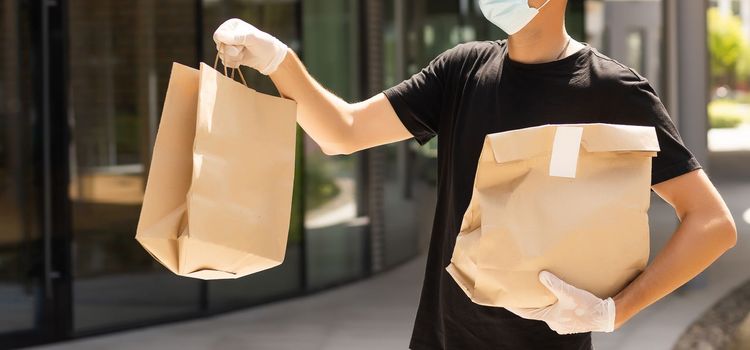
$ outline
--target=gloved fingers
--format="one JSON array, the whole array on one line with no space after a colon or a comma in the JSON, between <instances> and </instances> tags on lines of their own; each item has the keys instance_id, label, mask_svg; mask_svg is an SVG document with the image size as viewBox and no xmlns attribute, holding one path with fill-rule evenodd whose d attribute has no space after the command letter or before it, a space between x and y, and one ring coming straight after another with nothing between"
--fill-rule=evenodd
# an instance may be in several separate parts
<instances>
[{"instance_id":1,"label":"gloved fingers","mask_svg":"<svg viewBox=\"0 0 750 350\"><path fill-rule=\"evenodd\" d=\"M578 333L585 332L587 331L577 330L573 329L573 328L561 326L560 326L553 327L549 327L557 333L561 335L564 335Z\"/></svg>"},{"instance_id":2,"label":"gloved fingers","mask_svg":"<svg viewBox=\"0 0 750 350\"><path fill-rule=\"evenodd\" d=\"M269 34L259 30L255 30L250 32L245 36L243 45L251 49L260 45L262 45L266 42L273 40L273 37Z\"/></svg>"},{"instance_id":3,"label":"gloved fingers","mask_svg":"<svg viewBox=\"0 0 750 350\"><path fill-rule=\"evenodd\" d=\"M614 331L615 326L616 310L616 305L614 301L610 296L605 301L604 309L605 319L603 332L610 332Z\"/></svg>"},{"instance_id":4,"label":"gloved fingers","mask_svg":"<svg viewBox=\"0 0 750 350\"><path fill-rule=\"evenodd\" d=\"M224 54L230 57L234 57L240 55L240 54L244 48L244 46L236 45L230 45L220 42L216 44L216 48L219 53Z\"/></svg>"},{"instance_id":5,"label":"gloved fingers","mask_svg":"<svg viewBox=\"0 0 750 350\"><path fill-rule=\"evenodd\" d=\"M228 45L220 45L220 50L218 54L222 61L225 66L229 68L236 68L243 63L246 52L245 48L241 46L240 47Z\"/></svg>"},{"instance_id":6,"label":"gloved fingers","mask_svg":"<svg viewBox=\"0 0 750 350\"><path fill-rule=\"evenodd\" d=\"M241 65L239 61L222 61L225 63L223 63L226 68L239 68L240 64Z\"/></svg>"},{"instance_id":7,"label":"gloved fingers","mask_svg":"<svg viewBox=\"0 0 750 350\"><path fill-rule=\"evenodd\" d=\"M227 30L220 27L214 32L213 36L213 40L217 45L217 49L221 44L228 45L237 45L238 38L236 38L235 34Z\"/></svg>"},{"instance_id":8,"label":"gloved fingers","mask_svg":"<svg viewBox=\"0 0 750 350\"><path fill-rule=\"evenodd\" d=\"M559 334L568 334L592 331L592 327L585 322L581 322L581 320L569 318L555 318L547 321L549 327L553 330Z\"/></svg>"},{"instance_id":9,"label":"gloved fingers","mask_svg":"<svg viewBox=\"0 0 750 350\"><path fill-rule=\"evenodd\" d=\"M530 309L521 308L509 307L505 307L505 309L520 317L528 319L531 319L531 314L527 311Z\"/></svg>"},{"instance_id":10,"label":"gloved fingers","mask_svg":"<svg viewBox=\"0 0 750 350\"><path fill-rule=\"evenodd\" d=\"M557 291L561 291L566 283L560 279L554 274L548 271L544 270L539 273L539 279L542 284L553 292Z\"/></svg>"},{"instance_id":11,"label":"gloved fingers","mask_svg":"<svg viewBox=\"0 0 750 350\"><path fill-rule=\"evenodd\" d=\"M220 25L213 34L213 38L216 43L222 42L228 45L245 45L245 35L250 32L257 30L255 27L237 18L231 18Z\"/></svg>"},{"instance_id":12,"label":"gloved fingers","mask_svg":"<svg viewBox=\"0 0 750 350\"><path fill-rule=\"evenodd\" d=\"M548 305L547 307L535 308L523 308L507 307L505 308L520 317L528 319L541 320L545 318L549 313L551 309Z\"/></svg>"},{"instance_id":13,"label":"gloved fingers","mask_svg":"<svg viewBox=\"0 0 750 350\"><path fill-rule=\"evenodd\" d=\"M247 53L244 47L243 47L239 50L231 50L227 48L224 53L220 53L224 58L230 61L234 61L243 62L245 57Z\"/></svg>"},{"instance_id":14,"label":"gloved fingers","mask_svg":"<svg viewBox=\"0 0 750 350\"><path fill-rule=\"evenodd\" d=\"M225 57L221 54L219 54L219 56L222 61L222 63L225 67L230 68L237 68L241 65L241 61L230 57Z\"/></svg>"},{"instance_id":15,"label":"gloved fingers","mask_svg":"<svg viewBox=\"0 0 750 350\"><path fill-rule=\"evenodd\" d=\"M244 45L250 48L256 47L260 50L268 51L273 50L273 46L278 45L276 44L283 46L283 44L274 36L266 32L259 30L255 30L257 31L253 31L246 36L246 41Z\"/></svg>"},{"instance_id":16,"label":"gloved fingers","mask_svg":"<svg viewBox=\"0 0 750 350\"><path fill-rule=\"evenodd\" d=\"M549 271L544 270L540 272L539 277L540 282L552 292L558 299L561 306L568 308L573 307L577 304L577 300L584 298L589 298L593 297L599 299L590 292L580 289L564 281Z\"/></svg>"},{"instance_id":17,"label":"gloved fingers","mask_svg":"<svg viewBox=\"0 0 750 350\"><path fill-rule=\"evenodd\" d=\"M260 70L260 66L262 62L261 58L257 55L254 55L248 52L246 57L245 58L246 63L247 61L247 65L256 69Z\"/></svg>"}]
</instances>

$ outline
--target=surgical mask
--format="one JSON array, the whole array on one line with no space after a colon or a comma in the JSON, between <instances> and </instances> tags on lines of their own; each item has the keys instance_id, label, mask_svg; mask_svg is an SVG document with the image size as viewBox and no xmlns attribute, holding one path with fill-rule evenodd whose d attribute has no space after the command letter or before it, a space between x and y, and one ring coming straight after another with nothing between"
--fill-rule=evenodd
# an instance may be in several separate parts
<instances>
[{"instance_id":1,"label":"surgical mask","mask_svg":"<svg viewBox=\"0 0 750 350\"><path fill-rule=\"evenodd\" d=\"M519 31L525 26L538 14L539 10L547 4L550 0L548 0L538 8L533 8L529 6L527 0L479 0L479 6L481 11L488 20L510 35L514 34Z\"/></svg>"}]
</instances>

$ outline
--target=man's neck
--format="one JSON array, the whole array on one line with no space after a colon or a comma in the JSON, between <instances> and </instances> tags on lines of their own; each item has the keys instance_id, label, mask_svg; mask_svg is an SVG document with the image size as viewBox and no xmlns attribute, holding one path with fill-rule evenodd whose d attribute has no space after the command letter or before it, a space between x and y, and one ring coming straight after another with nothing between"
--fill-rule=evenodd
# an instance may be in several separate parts
<instances>
[{"instance_id":1,"label":"man's neck","mask_svg":"<svg viewBox=\"0 0 750 350\"><path fill-rule=\"evenodd\" d=\"M510 59L523 63L541 63L553 61L566 56L573 44L572 38L569 48L563 52L569 37L563 26L557 29L545 28L541 28L533 30L524 30L508 37L508 52Z\"/></svg>"}]
</instances>

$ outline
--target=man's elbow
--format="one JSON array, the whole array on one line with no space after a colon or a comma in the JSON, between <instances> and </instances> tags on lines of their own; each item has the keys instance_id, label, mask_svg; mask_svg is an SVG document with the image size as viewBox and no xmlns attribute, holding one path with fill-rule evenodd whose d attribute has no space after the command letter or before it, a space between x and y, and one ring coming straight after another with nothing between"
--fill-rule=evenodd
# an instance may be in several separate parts
<instances>
[{"instance_id":1,"label":"man's elbow","mask_svg":"<svg viewBox=\"0 0 750 350\"><path fill-rule=\"evenodd\" d=\"M727 250L735 246L737 242L738 237L737 228L735 223L731 215L727 214L727 215L723 216L722 220L723 222L722 226L722 230L726 235L727 246Z\"/></svg>"},{"instance_id":2,"label":"man's elbow","mask_svg":"<svg viewBox=\"0 0 750 350\"><path fill-rule=\"evenodd\" d=\"M330 156L341 155L346 155L351 154L339 148L321 147L322 152L326 155Z\"/></svg>"},{"instance_id":3,"label":"man's elbow","mask_svg":"<svg viewBox=\"0 0 750 350\"><path fill-rule=\"evenodd\" d=\"M738 237L736 225L730 213L717 213L706 218L705 227L710 227L711 236L716 243L726 248L726 250L730 249L736 245Z\"/></svg>"},{"instance_id":4,"label":"man's elbow","mask_svg":"<svg viewBox=\"0 0 750 350\"><path fill-rule=\"evenodd\" d=\"M350 155L356 151L346 142L337 142L335 143L329 143L325 145L320 145L321 149L323 153L330 156L339 155Z\"/></svg>"}]
</instances>

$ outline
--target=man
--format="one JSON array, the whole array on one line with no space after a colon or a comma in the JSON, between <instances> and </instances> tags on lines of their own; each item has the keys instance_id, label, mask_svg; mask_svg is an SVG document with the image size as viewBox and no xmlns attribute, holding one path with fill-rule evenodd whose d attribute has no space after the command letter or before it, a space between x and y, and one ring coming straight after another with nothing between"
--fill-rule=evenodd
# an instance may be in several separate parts
<instances>
[{"instance_id":1,"label":"man","mask_svg":"<svg viewBox=\"0 0 750 350\"><path fill-rule=\"evenodd\" d=\"M298 102L298 122L327 155L348 154L368 148L414 137L421 146L438 134L438 199L422 292L409 348L418 350L439 349L592 349L591 331L613 331L641 310L686 283L736 243L736 227L725 204L696 159L684 145L667 112L647 80L633 70L568 36L563 19L567 0L478 1L486 17L511 35L507 40L464 42L440 54L429 65L408 79L364 101L349 104L328 91L310 76L295 53L274 37L236 18L222 24L213 35L223 61L228 67L247 65L269 75L282 95ZM540 273L540 279L558 298L558 303L536 310L494 308L473 304L446 271L464 211L470 200L477 161L485 134L551 123L577 123L598 122L655 126L661 150L652 162L652 189L674 207L682 223L651 264L617 296L604 300L548 274Z\"/></svg>"}]
</instances>

